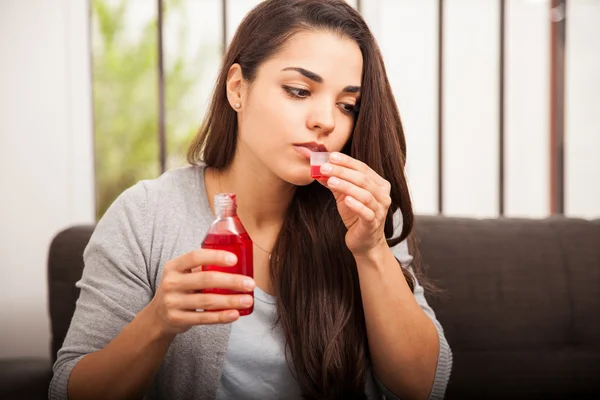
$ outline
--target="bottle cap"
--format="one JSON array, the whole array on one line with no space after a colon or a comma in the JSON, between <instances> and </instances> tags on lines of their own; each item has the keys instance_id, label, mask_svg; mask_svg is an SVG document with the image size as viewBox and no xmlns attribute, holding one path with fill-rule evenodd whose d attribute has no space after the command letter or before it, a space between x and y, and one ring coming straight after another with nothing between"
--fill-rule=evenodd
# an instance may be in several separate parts
<instances>
[{"instance_id":1,"label":"bottle cap","mask_svg":"<svg viewBox=\"0 0 600 400\"><path fill-rule=\"evenodd\" d=\"M235 210L236 206L237 206L236 201L236 195L233 193L219 193L214 196L214 200L215 212L218 216L221 213L226 210Z\"/></svg>"}]
</instances>

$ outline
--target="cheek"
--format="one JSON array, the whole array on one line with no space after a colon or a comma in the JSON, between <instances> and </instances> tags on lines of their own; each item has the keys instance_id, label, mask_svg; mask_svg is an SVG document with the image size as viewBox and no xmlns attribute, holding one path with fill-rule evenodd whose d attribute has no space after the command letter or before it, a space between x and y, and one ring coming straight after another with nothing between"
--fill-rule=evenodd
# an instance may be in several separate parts
<instances>
[{"instance_id":1,"label":"cheek","mask_svg":"<svg viewBox=\"0 0 600 400\"><path fill-rule=\"evenodd\" d=\"M266 162L265 157L270 154L274 154L278 153L281 146L277 140L277 127L271 123L272 118L270 117L268 107L263 107L263 105L254 103L251 108L247 109L240 123L238 134L240 140L244 145L244 147L256 156Z\"/></svg>"},{"instance_id":2,"label":"cheek","mask_svg":"<svg viewBox=\"0 0 600 400\"><path fill-rule=\"evenodd\" d=\"M296 131L300 131L303 123L303 114L294 103L282 98L281 94L273 90L268 91L254 92L248 102L249 106L242 122L243 125L241 130L246 137L254 142L260 141L264 148L275 148L294 139L292 134Z\"/></svg>"},{"instance_id":3,"label":"cheek","mask_svg":"<svg viewBox=\"0 0 600 400\"><path fill-rule=\"evenodd\" d=\"M352 119L344 117L338 124L340 124L336 126L339 130L336 139L335 144L337 148L341 150L343 146L347 143L351 136L354 128L354 123Z\"/></svg>"}]
</instances>

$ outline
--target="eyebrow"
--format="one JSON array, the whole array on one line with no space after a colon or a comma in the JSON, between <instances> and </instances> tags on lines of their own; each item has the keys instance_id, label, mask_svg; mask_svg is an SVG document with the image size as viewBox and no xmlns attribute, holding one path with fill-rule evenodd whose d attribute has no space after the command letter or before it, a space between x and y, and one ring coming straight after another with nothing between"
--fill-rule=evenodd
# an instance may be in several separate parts
<instances>
[{"instance_id":1,"label":"eyebrow","mask_svg":"<svg viewBox=\"0 0 600 400\"><path fill-rule=\"evenodd\" d=\"M346 86L342 91L342 92L351 93L359 93L360 91L360 87L358 86Z\"/></svg>"},{"instance_id":2,"label":"eyebrow","mask_svg":"<svg viewBox=\"0 0 600 400\"><path fill-rule=\"evenodd\" d=\"M323 83L324 79L319 75L311 71L298 67L287 67L281 71L294 71L298 72L307 78L317 83ZM358 86L347 86L341 91L347 93L359 93L361 88Z\"/></svg>"}]
</instances>

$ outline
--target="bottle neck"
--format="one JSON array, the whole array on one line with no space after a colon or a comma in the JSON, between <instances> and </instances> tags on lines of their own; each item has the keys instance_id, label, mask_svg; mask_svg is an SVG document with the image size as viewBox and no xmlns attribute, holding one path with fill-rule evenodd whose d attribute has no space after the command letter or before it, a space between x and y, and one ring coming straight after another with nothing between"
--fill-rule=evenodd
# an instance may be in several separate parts
<instances>
[{"instance_id":1,"label":"bottle neck","mask_svg":"<svg viewBox=\"0 0 600 400\"><path fill-rule=\"evenodd\" d=\"M237 208L236 195L231 193L220 193L215 196L214 203L215 213L217 218L220 219L229 217L233 217L237 216Z\"/></svg>"}]
</instances>

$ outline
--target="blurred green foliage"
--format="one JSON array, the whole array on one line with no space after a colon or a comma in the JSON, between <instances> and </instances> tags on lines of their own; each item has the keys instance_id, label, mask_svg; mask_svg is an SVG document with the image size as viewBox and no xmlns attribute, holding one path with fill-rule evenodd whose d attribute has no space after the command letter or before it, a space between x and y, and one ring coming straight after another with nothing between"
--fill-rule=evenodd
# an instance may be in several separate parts
<instances>
[{"instance_id":1,"label":"blurred green foliage","mask_svg":"<svg viewBox=\"0 0 600 400\"><path fill-rule=\"evenodd\" d=\"M133 36L127 30L127 12L131 3L127 1L92 0L92 40L94 130L96 182L96 218L100 218L120 193L140 180L156 178L160 173L158 131L158 74L157 19L156 12L151 20L145 21L142 31ZM185 59L182 46L178 46L175 56L170 52L170 59L164 61L165 73L165 96L167 115L166 125L168 157L167 168L183 165L187 146L196 131L200 117L187 100L201 73L200 56L192 62ZM166 0L164 6L164 22L170 13L185 13L184 4L179 0ZM186 26L179 26L178 39L184 44L186 39ZM147 2L156 5L154 1Z\"/></svg>"}]
</instances>

